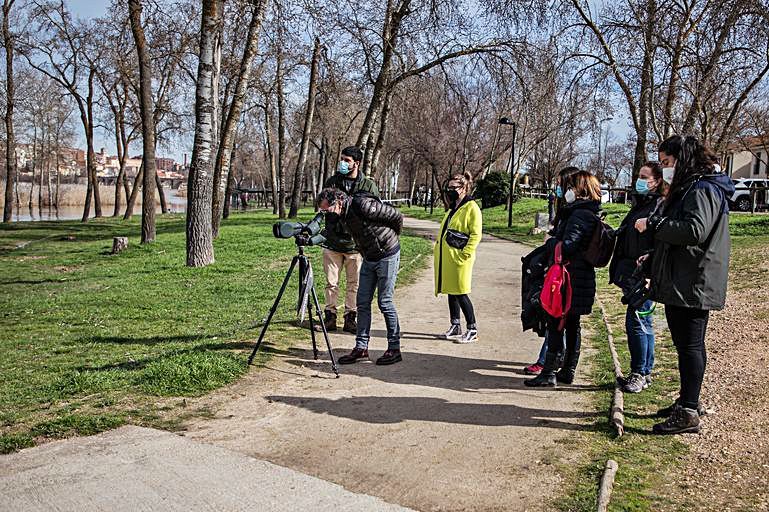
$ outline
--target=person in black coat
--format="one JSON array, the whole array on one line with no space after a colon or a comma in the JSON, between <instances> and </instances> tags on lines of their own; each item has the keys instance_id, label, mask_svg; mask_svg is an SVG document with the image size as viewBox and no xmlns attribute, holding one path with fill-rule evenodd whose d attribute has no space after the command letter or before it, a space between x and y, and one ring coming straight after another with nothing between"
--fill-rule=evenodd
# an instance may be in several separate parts
<instances>
[{"instance_id":1,"label":"person in black coat","mask_svg":"<svg viewBox=\"0 0 769 512\"><path fill-rule=\"evenodd\" d=\"M641 168L635 184L636 193L632 195L632 207L616 231L616 245L609 269L610 282L624 289L628 288L639 277L636 272L638 259L653 250L654 240L652 234L647 231L642 233L635 229L635 223L638 219L647 218L662 204L664 194L667 190L667 185L662 178L661 166L656 162L647 162ZM655 338L653 324L653 302L647 299L638 310L632 304L627 306L625 324L630 356L630 376L622 384L625 392L637 393L647 388L651 383L651 373L654 363Z\"/></svg>"},{"instance_id":2,"label":"person in black coat","mask_svg":"<svg viewBox=\"0 0 769 512\"><path fill-rule=\"evenodd\" d=\"M395 285L400 263L400 238L403 222L402 214L390 205L384 203L377 197L363 192L350 197L343 191L333 188L327 188L320 192L317 201L320 210L331 222L340 222L352 236L358 250L363 256L356 301L358 316L355 347L350 353L339 358L339 364L352 364L361 359L367 359L371 322L371 304L376 291L379 308L384 317L387 331L388 350L376 360L376 365L390 365L401 361L400 341L401 333L398 315L393 300Z\"/></svg>"},{"instance_id":3,"label":"person in black coat","mask_svg":"<svg viewBox=\"0 0 769 512\"><path fill-rule=\"evenodd\" d=\"M562 242L562 254L570 275L572 294L571 306L568 311L561 329L561 319L548 317L547 337L551 340L561 340L565 336L566 349L562 369L556 374L559 343L549 343L544 367L537 377L524 381L525 385L535 387L556 387L556 381L569 384L573 381L580 354L581 336L580 317L591 313L596 291L595 268L585 260L584 255L597 224L601 197L600 184L596 177L585 171L578 171L564 178L560 186L565 189L564 196L565 204L558 210L550 238L545 242L552 255L558 242Z\"/></svg>"},{"instance_id":4,"label":"person in black coat","mask_svg":"<svg viewBox=\"0 0 769 512\"><path fill-rule=\"evenodd\" d=\"M697 433L700 428L700 394L706 363L705 337L710 311L722 309L725 304L731 244L730 240L727 198L734 194L734 186L729 177L720 172L717 156L693 136L674 135L659 145L659 159L663 166L663 178L671 185L663 206L648 218L636 220L636 227L642 232L648 229L654 235L654 251L651 258L651 299L664 304L669 330L677 352L681 387L679 397L673 405L658 412L668 419L653 426L653 432L658 434Z\"/></svg>"}]
</instances>

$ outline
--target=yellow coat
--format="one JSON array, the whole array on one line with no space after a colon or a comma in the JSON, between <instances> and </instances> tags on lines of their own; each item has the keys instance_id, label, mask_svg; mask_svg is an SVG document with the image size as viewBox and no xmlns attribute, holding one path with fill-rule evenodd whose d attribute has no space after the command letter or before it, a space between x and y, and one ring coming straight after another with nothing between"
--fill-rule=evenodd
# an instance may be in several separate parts
<instances>
[{"instance_id":1,"label":"yellow coat","mask_svg":"<svg viewBox=\"0 0 769 512\"><path fill-rule=\"evenodd\" d=\"M442 221L438 239L434 245L435 296L441 293L447 294L458 295L471 293L472 271L476 255L477 248L482 236L482 214L480 208L474 200L470 200L462 204L451 217L448 226L446 226L451 211L447 211ZM469 240L466 246L461 250L449 246L446 241L446 233L447 229L459 231L469 235Z\"/></svg>"}]
</instances>

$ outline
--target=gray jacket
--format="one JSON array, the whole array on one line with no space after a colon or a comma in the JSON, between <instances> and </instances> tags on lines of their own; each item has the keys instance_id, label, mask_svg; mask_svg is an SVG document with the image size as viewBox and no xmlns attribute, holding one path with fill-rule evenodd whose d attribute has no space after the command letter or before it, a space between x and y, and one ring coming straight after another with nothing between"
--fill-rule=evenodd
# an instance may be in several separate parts
<instances>
[{"instance_id":1,"label":"gray jacket","mask_svg":"<svg viewBox=\"0 0 769 512\"><path fill-rule=\"evenodd\" d=\"M651 266L651 291L653 300L668 305L706 310L721 310L725 305L731 245L729 229L728 205L726 200L734 191L733 183L726 175L720 174L697 176L665 204L664 208L650 217L648 224L654 235L654 250Z\"/></svg>"}]
</instances>

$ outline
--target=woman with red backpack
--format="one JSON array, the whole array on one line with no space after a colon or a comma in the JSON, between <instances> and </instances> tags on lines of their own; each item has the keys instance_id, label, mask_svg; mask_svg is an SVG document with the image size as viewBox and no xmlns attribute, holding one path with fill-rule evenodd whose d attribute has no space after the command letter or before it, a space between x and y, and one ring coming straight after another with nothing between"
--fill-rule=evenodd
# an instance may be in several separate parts
<instances>
[{"instance_id":1,"label":"woman with red backpack","mask_svg":"<svg viewBox=\"0 0 769 512\"><path fill-rule=\"evenodd\" d=\"M589 245L598 221L601 194L600 183L597 178L588 172L574 169L574 172L560 174L557 192L562 191L564 201L559 208L554 221L554 227L545 243L556 266L559 257L569 277L571 298L570 305L564 304L565 309L563 318L548 317L547 337L551 340L559 340L565 337L565 353L562 369L556 373L559 343L549 344L542 371L537 377L524 381L525 386L536 387L556 387L556 381L570 385L573 381L580 354L581 336L580 317L591 313L596 291L595 272L593 265L586 261L584 254ZM560 290L567 296L567 290Z\"/></svg>"}]
</instances>

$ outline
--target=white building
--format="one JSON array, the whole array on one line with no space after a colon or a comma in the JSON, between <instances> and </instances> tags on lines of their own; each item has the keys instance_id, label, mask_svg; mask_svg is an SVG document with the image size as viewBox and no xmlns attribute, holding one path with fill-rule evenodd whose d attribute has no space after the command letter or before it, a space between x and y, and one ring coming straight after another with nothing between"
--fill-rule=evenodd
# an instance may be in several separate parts
<instances>
[{"instance_id":1,"label":"white building","mask_svg":"<svg viewBox=\"0 0 769 512\"><path fill-rule=\"evenodd\" d=\"M769 137L752 137L731 145L727 150L725 157L725 167L729 176L734 179L745 178L767 178L769 175L768 169L769 163Z\"/></svg>"}]
</instances>

